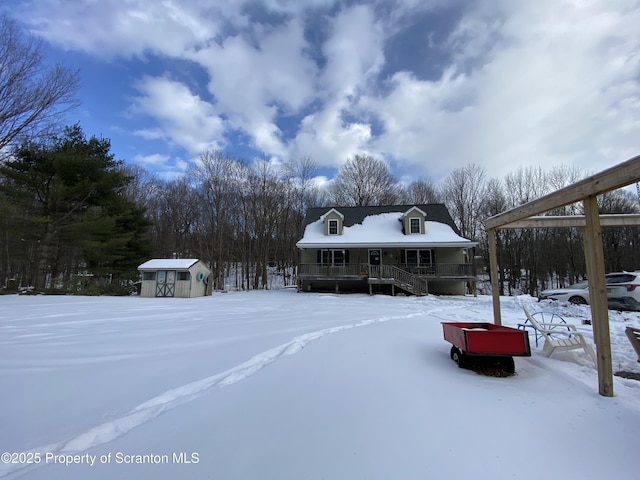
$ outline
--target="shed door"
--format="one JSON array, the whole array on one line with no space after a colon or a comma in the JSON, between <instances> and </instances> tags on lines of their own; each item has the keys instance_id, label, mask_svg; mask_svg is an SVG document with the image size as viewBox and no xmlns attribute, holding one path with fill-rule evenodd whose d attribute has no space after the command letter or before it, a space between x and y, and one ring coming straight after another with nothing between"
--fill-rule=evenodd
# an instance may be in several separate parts
<instances>
[{"instance_id":1,"label":"shed door","mask_svg":"<svg viewBox=\"0 0 640 480\"><path fill-rule=\"evenodd\" d=\"M157 275L156 288L156 297L174 297L175 287L176 271L158 271Z\"/></svg>"}]
</instances>

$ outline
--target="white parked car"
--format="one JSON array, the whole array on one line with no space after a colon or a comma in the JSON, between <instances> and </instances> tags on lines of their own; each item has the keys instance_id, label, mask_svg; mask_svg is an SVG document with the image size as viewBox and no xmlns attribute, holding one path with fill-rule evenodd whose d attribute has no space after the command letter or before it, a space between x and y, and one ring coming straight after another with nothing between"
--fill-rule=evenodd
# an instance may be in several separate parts
<instances>
[{"instance_id":1,"label":"white parked car","mask_svg":"<svg viewBox=\"0 0 640 480\"><path fill-rule=\"evenodd\" d=\"M634 310L640 310L640 272L620 272L605 275L609 308L615 309ZM539 295L539 300L549 299L569 302L575 304L589 304L589 298L588 281L583 281L564 288L543 290Z\"/></svg>"},{"instance_id":2,"label":"white parked car","mask_svg":"<svg viewBox=\"0 0 640 480\"><path fill-rule=\"evenodd\" d=\"M569 302L575 304L589 304L589 296L588 283L587 281L583 281L564 288L542 290L539 295L539 300L549 299Z\"/></svg>"},{"instance_id":3,"label":"white parked car","mask_svg":"<svg viewBox=\"0 0 640 480\"><path fill-rule=\"evenodd\" d=\"M606 276L608 302L610 307L628 310L640 310L640 271L630 272L611 273Z\"/></svg>"}]
</instances>

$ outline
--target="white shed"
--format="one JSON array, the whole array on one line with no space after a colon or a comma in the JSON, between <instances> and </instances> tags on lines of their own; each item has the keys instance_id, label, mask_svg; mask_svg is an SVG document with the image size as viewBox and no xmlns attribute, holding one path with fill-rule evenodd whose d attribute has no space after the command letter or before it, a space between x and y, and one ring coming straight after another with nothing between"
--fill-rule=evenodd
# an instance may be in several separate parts
<instances>
[{"instance_id":1,"label":"white shed","mask_svg":"<svg viewBox=\"0 0 640 480\"><path fill-rule=\"evenodd\" d=\"M153 259L141 264L138 268L142 275L142 279L140 295L144 297L171 297L188 298L211 295L211 288L209 280L212 271L199 259Z\"/></svg>"}]
</instances>

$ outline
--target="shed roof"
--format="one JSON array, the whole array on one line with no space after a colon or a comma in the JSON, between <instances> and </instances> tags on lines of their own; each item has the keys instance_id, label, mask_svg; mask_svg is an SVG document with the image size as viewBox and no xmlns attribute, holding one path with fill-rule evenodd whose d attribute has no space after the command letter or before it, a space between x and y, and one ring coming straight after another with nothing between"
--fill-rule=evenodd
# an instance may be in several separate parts
<instances>
[{"instance_id":1,"label":"shed roof","mask_svg":"<svg viewBox=\"0 0 640 480\"><path fill-rule=\"evenodd\" d=\"M178 270L184 270L188 269L200 260L196 259L151 259L144 263L139 266L137 270L160 270L164 269L171 270L171 269Z\"/></svg>"}]
</instances>

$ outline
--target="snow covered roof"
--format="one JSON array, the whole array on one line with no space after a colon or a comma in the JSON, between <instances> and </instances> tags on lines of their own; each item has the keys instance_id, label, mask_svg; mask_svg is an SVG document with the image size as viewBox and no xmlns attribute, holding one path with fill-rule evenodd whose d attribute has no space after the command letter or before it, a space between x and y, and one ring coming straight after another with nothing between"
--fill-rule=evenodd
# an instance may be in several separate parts
<instances>
[{"instance_id":1,"label":"snow covered roof","mask_svg":"<svg viewBox=\"0 0 640 480\"><path fill-rule=\"evenodd\" d=\"M334 208L329 209L324 215L321 216L322 221L323 220L332 212L336 213L340 218L344 220L344 215L340 212Z\"/></svg>"},{"instance_id":2,"label":"snow covered roof","mask_svg":"<svg viewBox=\"0 0 640 480\"><path fill-rule=\"evenodd\" d=\"M426 212L425 212L416 206L411 207L411 208L401 215L401 219L405 218L407 215L413 211L415 211L425 217L427 216Z\"/></svg>"},{"instance_id":3,"label":"snow covered roof","mask_svg":"<svg viewBox=\"0 0 640 480\"><path fill-rule=\"evenodd\" d=\"M339 206L319 207L309 208L306 213L304 224L308 225L316 221L321 218L332 210L338 212L343 218L343 226L349 226L362 223L366 217L383 213L397 212L401 214L405 214L412 210L418 210L425 215L426 220L438 222L446 224L452 227L453 231L458 234L460 233L445 205L441 203L434 203L430 204L398 205L348 207Z\"/></svg>"},{"instance_id":4,"label":"snow covered roof","mask_svg":"<svg viewBox=\"0 0 640 480\"><path fill-rule=\"evenodd\" d=\"M165 269L184 270L188 269L197 262L200 260L196 259L152 259L138 266L138 270L160 270Z\"/></svg>"},{"instance_id":5,"label":"snow covered roof","mask_svg":"<svg viewBox=\"0 0 640 480\"><path fill-rule=\"evenodd\" d=\"M458 235L450 225L433 221L425 221L425 234L418 234L404 235L400 219L404 212L391 212L366 216L362 222L351 226L344 226L342 235L334 235L328 236L324 234L323 220L320 218L306 226L303 238L296 244L300 248L352 247L378 247L382 246L393 247L460 247L464 248L476 246L478 242L473 242Z\"/></svg>"}]
</instances>

